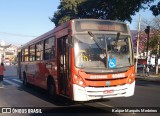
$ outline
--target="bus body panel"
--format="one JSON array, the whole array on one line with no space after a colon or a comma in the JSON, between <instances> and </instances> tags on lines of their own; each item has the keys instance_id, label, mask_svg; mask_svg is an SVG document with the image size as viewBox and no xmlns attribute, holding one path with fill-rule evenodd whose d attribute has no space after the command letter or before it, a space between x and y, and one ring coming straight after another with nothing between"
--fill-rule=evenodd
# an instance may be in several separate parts
<instances>
[{"instance_id":1,"label":"bus body panel","mask_svg":"<svg viewBox=\"0 0 160 116\"><path fill-rule=\"evenodd\" d=\"M134 95L135 81L134 82L130 84L126 84L121 86L118 85L113 87L86 87L84 88L79 86L75 84L73 84L73 96L74 94L73 100L76 101L86 101L98 99L110 98L119 97L129 97Z\"/></svg>"},{"instance_id":2,"label":"bus body panel","mask_svg":"<svg viewBox=\"0 0 160 116\"><path fill-rule=\"evenodd\" d=\"M102 73L98 73L94 72L90 73L86 72L81 68L75 66L76 63L75 58L75 46L70 44L68 40L68 38L72 38L77 34L88 34L88 32L87 31L77 32L77 28L73 26L75 26L75 22L78 21L84 20L86 19L79 19L75 20L72 20L60 26L29 42L19 49L23 49L30 46L42 41L44 42L47 38L55 37L55 45L53 49L55 49L55 59L35 61L19 62L21 76L22 78L20 79L24 80L24 76L26 75L28 83L32 84L47 90L47 81L50 76L53 80L55 84L56 90L56 94L58 95L62 95L66 97L75 101L85 101L97 99L117 97L128 97L133 95L134 94L135 84L135 67L132 65L128 67L126 71L116 72ZM116 32L112 32L112 30L106 31L95 31L93 30L92 32L98 33L103 35L105 32L105 34L109 34L113 35L118 33ZM60 61L61 63L61 53L64 51L68 51L68 56L66 56L66 53L63 53L63 73L62 73L61 66ZM122 32L122 35L125 35L130 36L130 32L128 29L126 34ZM81 83L77 84L76 79L78 77L81 81L82 79ZM68 65L66 65L66 58L68 58ZM91 20L92 21L101 21L103 20L99 20L95 19L97 20ZM22 56L19 56L20 61ZM100 27L105 29L107 28L105 27ZM65 77L62 76L62 74L65 75ZM86 27L82 28L86 29ZM68 66L67 70L66 66ZM101 69L97 69L95 70L99 70ZM132 44L131 47L133 48ZM63 43L63 45L60 44ZM113 21L108 21L111 22ZM93 27L95 26L90 26Z\"/></svg>"}]
</instances>

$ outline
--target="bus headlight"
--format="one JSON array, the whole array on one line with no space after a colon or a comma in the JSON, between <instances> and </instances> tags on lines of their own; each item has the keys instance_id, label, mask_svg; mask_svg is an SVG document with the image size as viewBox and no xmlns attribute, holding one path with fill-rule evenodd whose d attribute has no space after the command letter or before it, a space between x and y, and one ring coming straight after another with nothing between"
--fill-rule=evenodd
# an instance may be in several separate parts
<instances>
[{"instance_id":1,"label":"bus headlight","mask_svg":"<svg viewBox=\"0 0 160 116\"><path fill-rule=\"evenodd\" d=\"M74 75L73 79L74 83L79 85L80 86L85 87L85 84L83 80L80 76Z\"/></svg>"},{"instance_id":2,"label":"bus headlight","mask_svg":"<svg viewBox=\"0 0 160 116\"><path fill-rule=\"evenodd\" d=\"M129 76L128 81L127 83L130 84L135 80L135 73L134 75L133 73Z\"/></svg>"}]
</instances>

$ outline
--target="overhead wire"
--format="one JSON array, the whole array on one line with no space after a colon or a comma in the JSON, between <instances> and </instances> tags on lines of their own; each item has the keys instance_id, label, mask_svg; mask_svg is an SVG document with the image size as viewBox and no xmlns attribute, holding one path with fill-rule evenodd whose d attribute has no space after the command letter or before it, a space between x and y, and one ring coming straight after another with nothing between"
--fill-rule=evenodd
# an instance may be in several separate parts
<instances>
[{"instance_id":1,"label":"overhead wire","mask_svg":"<svg viewBox=\"0 0 160 116\"><path fill-rule=\"evenodd\" d=\"M0 34L3 34L13 36L26 37L36 37L38 36L32 35L26 35L13 33L5 32L0 32Z\"/></svg>"}]
</instances>

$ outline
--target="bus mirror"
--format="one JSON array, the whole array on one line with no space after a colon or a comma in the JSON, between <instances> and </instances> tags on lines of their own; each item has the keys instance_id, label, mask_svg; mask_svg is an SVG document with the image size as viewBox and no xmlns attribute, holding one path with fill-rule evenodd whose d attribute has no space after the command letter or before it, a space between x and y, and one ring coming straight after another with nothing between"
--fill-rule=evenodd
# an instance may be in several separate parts
<instances>
[{"instance_id":1,"label":"bus mirror","mask_svg":"<svg viewBox=\"0 0 160 116\"><path fill-rule=\"evenodd\" d=\"M73 45L73 40L71 34L71 29L68 29L68 44Z\"/></svg>"},{"instance_id":2,"label":"bus mirror","mask_svg":"<svg viewBox=\"0 0 160 116\"><path fill-rule=\"evenodd\" d=\"M68 36L68 44L73 45L73 41L72 36Z\"/></svg>"}]
</instances>

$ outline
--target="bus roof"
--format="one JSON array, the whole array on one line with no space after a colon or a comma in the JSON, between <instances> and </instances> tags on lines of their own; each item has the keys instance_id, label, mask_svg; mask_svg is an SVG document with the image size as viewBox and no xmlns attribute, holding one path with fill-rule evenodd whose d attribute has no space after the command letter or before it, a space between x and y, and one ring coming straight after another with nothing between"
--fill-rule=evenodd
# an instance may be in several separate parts
<instances>
[{"instance_id":1,"label":"bus roof","mask_svg":"<svg viewBox=\"0 0 160 116\"><path fill-rule=\"evenodd\" d=\"M57 27L56 27L53 29L45 33L40 36L39 36L34 39L33 39L20 47L19 49L26 48L24 47L29 46L43 40L53 36L55 35L55 33L67 27L69 27L70 23L70 22L74 21L72 22L77 21L105 21L113 23L125 24L127 23L116 21L110 20L96 19L73 19L69 21Z\"/></svg>"}]
</instances>

